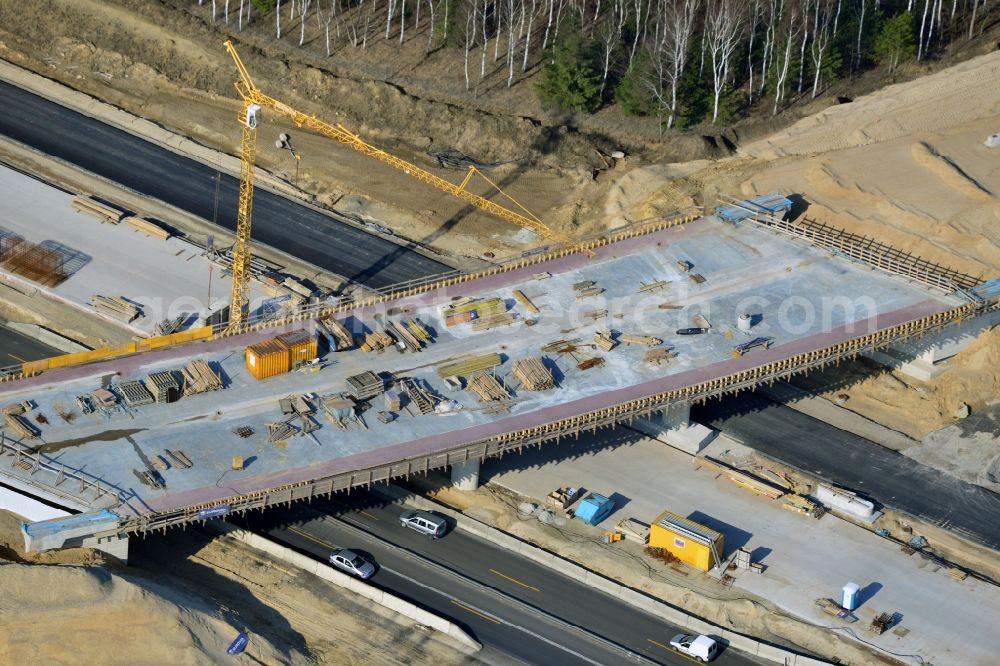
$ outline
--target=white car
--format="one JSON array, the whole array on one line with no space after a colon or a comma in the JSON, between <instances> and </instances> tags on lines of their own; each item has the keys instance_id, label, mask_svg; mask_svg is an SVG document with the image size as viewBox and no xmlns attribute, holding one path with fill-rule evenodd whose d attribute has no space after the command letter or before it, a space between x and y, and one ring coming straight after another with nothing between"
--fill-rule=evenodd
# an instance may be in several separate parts
<instances>
[{"instance_id":1,"label":"white car","mask_svg":"<svg viewBox=\"0 0 1000 666\"><path fill-rule=\"evenodd\" d=\"M329 558L330 564L350 574L358 577L362 579L369 579L376 571L376 566L374 562L358 553L348 549L339 549L333 551Z\"/></svg>"},{"instance_id":2,"label":"white car","mask_svg":"<svg viewBox=\"0 0 1000 666\"><path fill-rule=\"evenodd\" d=\"M678 634L671 639L670 644L673 648L682 654L689 656L700 662L708 662L713 660L718 654L718 642L708 636L700 635L694 635Z\"/></svg>"}]
</instances>

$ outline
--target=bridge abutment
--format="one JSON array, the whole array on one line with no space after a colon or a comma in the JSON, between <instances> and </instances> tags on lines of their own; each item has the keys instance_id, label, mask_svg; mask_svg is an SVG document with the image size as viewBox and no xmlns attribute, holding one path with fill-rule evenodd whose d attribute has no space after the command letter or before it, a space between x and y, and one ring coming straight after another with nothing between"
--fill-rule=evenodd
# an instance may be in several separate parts
<instances>
[{"instance_id":1,"label":"bridge abutment","mask_svg":"<svg viewBox=\"0 0 1000 666\"><path fill-rule=\"evenodd\" d=\"M654 413L649 417L636 418L632 423L631 427L651 437L692 455L696 455L716 437L717 431L690 420L690 403L670 404L666 409Z\"/></svg>"}]
</instances>

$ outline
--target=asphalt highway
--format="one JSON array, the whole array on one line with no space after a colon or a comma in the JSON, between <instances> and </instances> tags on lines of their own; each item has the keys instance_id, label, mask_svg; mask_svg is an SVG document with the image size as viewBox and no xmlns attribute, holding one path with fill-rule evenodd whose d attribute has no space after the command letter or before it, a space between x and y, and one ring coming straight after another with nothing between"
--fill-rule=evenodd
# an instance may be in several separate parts
<instances>
[{"instance_id":1,"label":"asphalt highway","mask_svg":"<svg viewBox=\"0 0 1000 666\"><path fill-rule=\"evenodd\" d=\"M214 217L217 170L0 80L0 99L4 99L4 111L0 116L0 134L147 196L157 199L210 222ZM262 243L324 269L374 288L445 272L451 268L409 248L370 234L332 216L259 188L255 188L252 238L257 243ZM219 182L218 224L230 230L235 229L239 181L223 173ZM234 119L233 132L239 131Z\"/></svg>"},{"instance_id":2,"label":"asphalt highway","mask_svg":"<svg viewBox=\"0 0 1000 666\"><path fill-rule=\"evenodd\" d=\"M370 583L407 599L460 625L484 645L486 656L500 654L504 663L512 659L531 664L616 664L631 663L688 664L694 661L669 649L669 638L682 631L590 587L460 530L453 530L437 541L400 526L397 518L404 508L375 495L354 492L344 502L320 502L267 512L252 519L250 527L326 561L332 548L345 547L370 554L380 567ZM758 663L732 650L725 650L715 662L723 665Z\"/></svg>"},{"instance_id":3,"label":"asphalt highway","mask_svg":"<svg viewBox=\"0 0 1000 666\"><path fill-rule=\"evenodd\" d=\"M0 324L0 367L9 366L59 355L61 352Z\"/></svg>"},{"instance_id":4,"label":"asphalt highway","mask_svg":"<svg viewBox=\"0 0 1000 666\"><path fill-rule=\"evenodd\" d=\"M692 419L716 428L755 449L778 460L890 507L920 518L991 548L1000 549L1000 496L984 488L962 481L853 434L844 431L755 393L742 394L692 407Z\"/></svg>"}]
</instances>

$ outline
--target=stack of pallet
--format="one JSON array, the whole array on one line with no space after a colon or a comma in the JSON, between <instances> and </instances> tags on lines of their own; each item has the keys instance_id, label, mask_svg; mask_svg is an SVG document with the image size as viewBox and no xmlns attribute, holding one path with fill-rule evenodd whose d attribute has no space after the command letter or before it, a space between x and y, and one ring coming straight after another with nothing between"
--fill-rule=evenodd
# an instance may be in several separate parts
<instances>
[{"instance_id":1,"label":"stack of pallet","mask_svg":"<svg viewBox=\"0 0 1000 666\"><path fill-rule=\"evenodd\" d=\"M155 400L142 382L138 381L128 381L120 384L114 388L122 398L125 404L130 407L135 407L152 404Z\"/></svg>"},{"instance_id":2,"label":"stack of pallet","mask_svg":"<svg viewBox=\"0 0 1000 666\"><path fill-rule=\"evenodd\" d=\"M438 375L443 378L450 377L470 376L474 373L490 369L499 365L503 362L499 353L490 353L488 354L476 355L439 366L437 370Z\"/></svg>"},{"instance_id":3,"label":"stack of pallet","mask_svg":"<svg viewBox=\"0 0 1000 666\"><path fill-rule=\"evenodd\" d=\"M619 336L618 340L623 343L631 345L632 344L642 345L652 347L661 344L662 340L651 336L644 336L623 334Z\"/></svg>"},{"instance_id":4,"label":"stack of pallet","mask_svg":"<svg viewBox=\"0 0 1000 666\"><path fill-rule=\"evenodd\" d=\"M22 439L36 439L40 434L39 429L32 424L25 418L18 414L5 414L5 426L9 428L19 435Z\"/></svg>"},{"instance_id":5,"label":"stack of pallet","mask_svg":"<svg viewBox=\"0 0 1000 666\"><path fill-rule=\"evenodd\" d=\"M122 221L128 224L137 230L149 236L163 240L167 240L171 237L172 233L158 223L144 218L133 216L127 216Z\"/></svg>"},{"instance_id":6,"label":"stack of pallet","mask_svg":"<svg viewBox=\"0 0 1000 666\"><path fill-rule=\"evenodd\" d=\"M404 322L396 321L390 321L390 325L395 335L410 352L418 352L422 350L421 342L411 331Z\"/></svg>"},{"instance_id":7,"label":"stack of pallet","mask_svg":"<svg viewBox=\"0 0 1000 666\"><path fill-rule=\"evenodd\" d=\"M357 375L347 377L346 381L350 395L358 401L367 400L382 394L385 390L383 379L371 371L366 371Z\"/></svg>"},{"instance_id":8,"label":"stack of pallet","mask_svg":"<svg viewBox=\"0 0 1000 666\"><path fill-rule=\"evenodd\" d=\"M143 315L143 311L141 307L121 297L107 297L99 295L92 295L90 298L90 304L96 311L129 323Z\"/></svg>"},{"instance_id":9,"label":"stack of pallet","mask_svg":"<svg viewBox=\"0 0 1000 666\"><path fill-rule=\"evenodd\" d=\"M595 333L594 341L598 348L605 352L611 351L618 343L613 339L610 331L599 331Z\"/></svg>"},{"instance_id":10,"label":"stack of pallet","mask_svg":"<svg viewBox=\"0 0 1000 666\"><path fill-rule=\"evenodd\" d=\"M108 222L114 224L119 223L124 213L124 211L113 206L89 197L80 195L74 198L70 205L77 211L86 214L103 222Z\"/></svg>"},{"instance_id":11,"label":"stack of pallet","mask_svg":"<svg viewBox=\"0 0 1000 666\"><path fill-rule=\"evenodd\" d=\"M360 346L361 350L366 352L377 351L381 351L395 344L395 340L385 332L381 331L374 331L366 334L363 342Z\"/></svg>"},{"instance_id":12,"label":"stack of pallet","mask_svg":"<svg viewBox=\"0 0 1000 666\"><path fill-rule=\"evenodd\" d=\"M479 373L470 378L468 384L468 389L476 394L481 402L497 401L509 399L510 395L506 388L498 381L492 373Z\"/></svg>"},{"instance_id":13,"label":"stack of pallet","mask_svg":"<svg viewBox=\"0 0 1000 666\"><path fill-rule=\"evenodd\" d=\"M512 369L512 373L516 379L520 381L522 386L525 390L538 391L551 389L555 386L553 377L551 372L539 358L533 357L524 359L520 359L514 362Z\"/></svg>"},{"instance_id":14,"label":"stack of pallet","mask_svg":"<svg viewBox=\"0 0 1000 666\"><path fill-rule=\"evenodd\" d=\"M189 362L182 370L184 381L183 395L190 395L223 389L223 384L220 375L213 371L207 361L200 359L196 359Z\"/></svg>"},{"instance_id":15,"label":"stack of pallet","mask_svg":"<svg viewBox=\"0 0 1000 666\"><path fill-rule=\"evenodd\" d=\"M472 330L477 332L487 330L498 327L512 325L515 321L515 316L511 313L496 313L480 317L472 321Z\"/></svg>"}]
</instances>

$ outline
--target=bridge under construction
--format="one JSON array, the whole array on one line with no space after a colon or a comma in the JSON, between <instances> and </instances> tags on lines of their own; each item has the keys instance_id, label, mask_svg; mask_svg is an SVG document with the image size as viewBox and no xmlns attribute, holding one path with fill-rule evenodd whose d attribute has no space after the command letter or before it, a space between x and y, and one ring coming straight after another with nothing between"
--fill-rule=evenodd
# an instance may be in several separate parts
<instances>
[{"instance_id":1,"label":"bridge under construction","mask_svg":"<svg viewBox=\"0 0 1000 666\"><path fill-rule=\"evenodd\" d=\"M680 215L630 227L589 242L590 256L577 247L529 256L487 271L404 285L358 300L308 307L279 323L246 323L240 332L219 331L179 346L115 356L81 365L53 363L12 368L0 389L8 426L0 446L0 482L83 513L24 527L29 550L75 545L82 536L113 538L314 497L446 467L474 474L479 461L524 447L542 444L830 364L1000 309L997 285L929 263L873 241L810 222L789 223L746 202L735 202L737 216ZM306 346L320 340L315 362L272 364L282 348L274 336L295 332Z\"/></svg>"}]
</instances>

